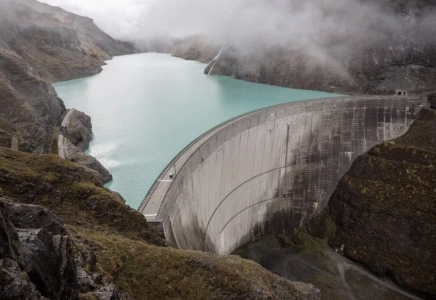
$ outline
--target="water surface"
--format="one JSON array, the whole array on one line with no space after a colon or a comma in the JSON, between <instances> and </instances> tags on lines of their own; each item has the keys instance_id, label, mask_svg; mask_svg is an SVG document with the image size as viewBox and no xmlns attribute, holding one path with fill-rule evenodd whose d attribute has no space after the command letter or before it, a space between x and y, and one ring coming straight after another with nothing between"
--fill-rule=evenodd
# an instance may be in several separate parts
<instances>
[{"instance_id":1,"label":"water surface","mask_svg":"<svg viewBox=\"0 0 436 300\"><path fill-rule=\"evenodd\" d=\"M95 156L113 175L114 181L106 186L120 193L131 207L138 208L145 195L160 173L176 154L194 139L209 129L231 118L250 111L273 105L294 101L335 96L328 93L283 88L246 82L222 76L210 76L202 74L206 65L197 62L187 61L164 54L149 53L117 57L107 63L102 73L93 76L54 84L56 90L68 108L73 107L86 113L92 118L94 137L88 154Z\"/></svg>"}]
</instances>

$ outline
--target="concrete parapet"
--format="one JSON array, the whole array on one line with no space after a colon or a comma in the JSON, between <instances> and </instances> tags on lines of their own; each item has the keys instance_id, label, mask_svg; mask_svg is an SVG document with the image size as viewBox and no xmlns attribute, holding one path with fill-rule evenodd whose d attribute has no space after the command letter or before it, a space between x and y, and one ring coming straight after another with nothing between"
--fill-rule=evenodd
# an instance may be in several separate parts
<instances>
[{"instance_id":1,"label":"concrete parapet","mask_svg":"<svg viewBox=\"0 0 436 300\"><path fill-rule=\"evenodd\" d=\"M292 231L325 207L338 182L349 168L354 159L381 141L396 138L407 131L424 99L418 98L393 96L389 97L350 97L294 102L267 108L246 114L228 121L210 130L188 145L167 167L153 186L138 210L154 222L161 221L166 239L180 248L210 251L222 254L228 254L238 247L265 233L281 233Z\"/></svg>"}]
</instances>

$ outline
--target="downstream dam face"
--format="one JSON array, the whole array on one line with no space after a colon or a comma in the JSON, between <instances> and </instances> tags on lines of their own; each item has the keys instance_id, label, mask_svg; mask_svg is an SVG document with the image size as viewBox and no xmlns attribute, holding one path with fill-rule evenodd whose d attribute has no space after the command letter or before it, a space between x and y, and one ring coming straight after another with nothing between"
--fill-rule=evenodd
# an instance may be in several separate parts
<instances>
[{"instance_id":1,"label":"downstream dam face","mask_svg":"<svg viewBox=\"0 0 436 300\"><path fill-rule=\"evenodd\" d=\"M350 97L294 102L272 107L249 113L228 121L210 130L188 145L167 167L152 187L139 209L151 224L162 229L167 240L182 249L202 250L223 254L227 254L257 237L269 233L278 234L293 231L325 207L338 182L350 167L355 158L383 140L390 140L405 133L414 119L420 107L426 103L426 99L407 97L391 96L387 97Z\"/></svg>"}]
</instances>

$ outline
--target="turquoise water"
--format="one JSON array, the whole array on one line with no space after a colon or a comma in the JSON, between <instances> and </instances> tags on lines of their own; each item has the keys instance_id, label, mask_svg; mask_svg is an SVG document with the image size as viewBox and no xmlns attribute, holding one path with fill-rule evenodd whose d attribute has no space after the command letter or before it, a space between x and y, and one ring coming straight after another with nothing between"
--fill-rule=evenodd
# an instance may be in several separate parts
<instances>
[{"instance_id":1,"label":"turquoise water","mask_svg":"<svg viewBox=\"0 0 436 300\"><path fill-rule=\"evenodd\" d=\"M164 54L149 53L117 57L107 63L102 73L89 77L54 84L56 91L64 101L67 108L73 107L86 113L92 118L94 137L90 147L89 153L97 158L113 175L114 181L106 186L120 193L131 207L138 208L146 193L164 168L179 151L201 134L218 124L238 115L257 109L273 105L300 100L335 96L328 93L283 88L246 82L222 76L208 76L203 74L205 65L197 62L187 61Z\"/></svg>"}]
</instances>

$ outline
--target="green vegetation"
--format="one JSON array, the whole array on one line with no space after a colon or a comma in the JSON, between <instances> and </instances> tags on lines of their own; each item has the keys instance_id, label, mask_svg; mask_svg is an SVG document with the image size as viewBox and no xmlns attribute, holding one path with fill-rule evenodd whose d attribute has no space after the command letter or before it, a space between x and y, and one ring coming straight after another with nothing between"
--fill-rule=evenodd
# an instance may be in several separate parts
<instances>
[{"instance_id":1,"label":"green vegetation","mask_svg":"<svg viewBox=\"0 0 436 300\"><path fill-rule=\"evenodd\" d=\"M291 294L295 293L293 286L288 282L270 273L255 263L232 256L225 257L203 252L181 250L168 247L162 248L140 240L133 240L116 234L104 233L79 227L69 227L72 233L79 252L84 248L91 247L95 250L97 260L95 266L88 266L94 271L104 274L120 288L136 298L142 298L144 294L149 299L209 299L218 296L231 299L242 299L244 295L255 294L254 287L262 294L271 297L276 293L273 287L276 280L283 284L280 288Z\"/></svg>"}]
</instances>

